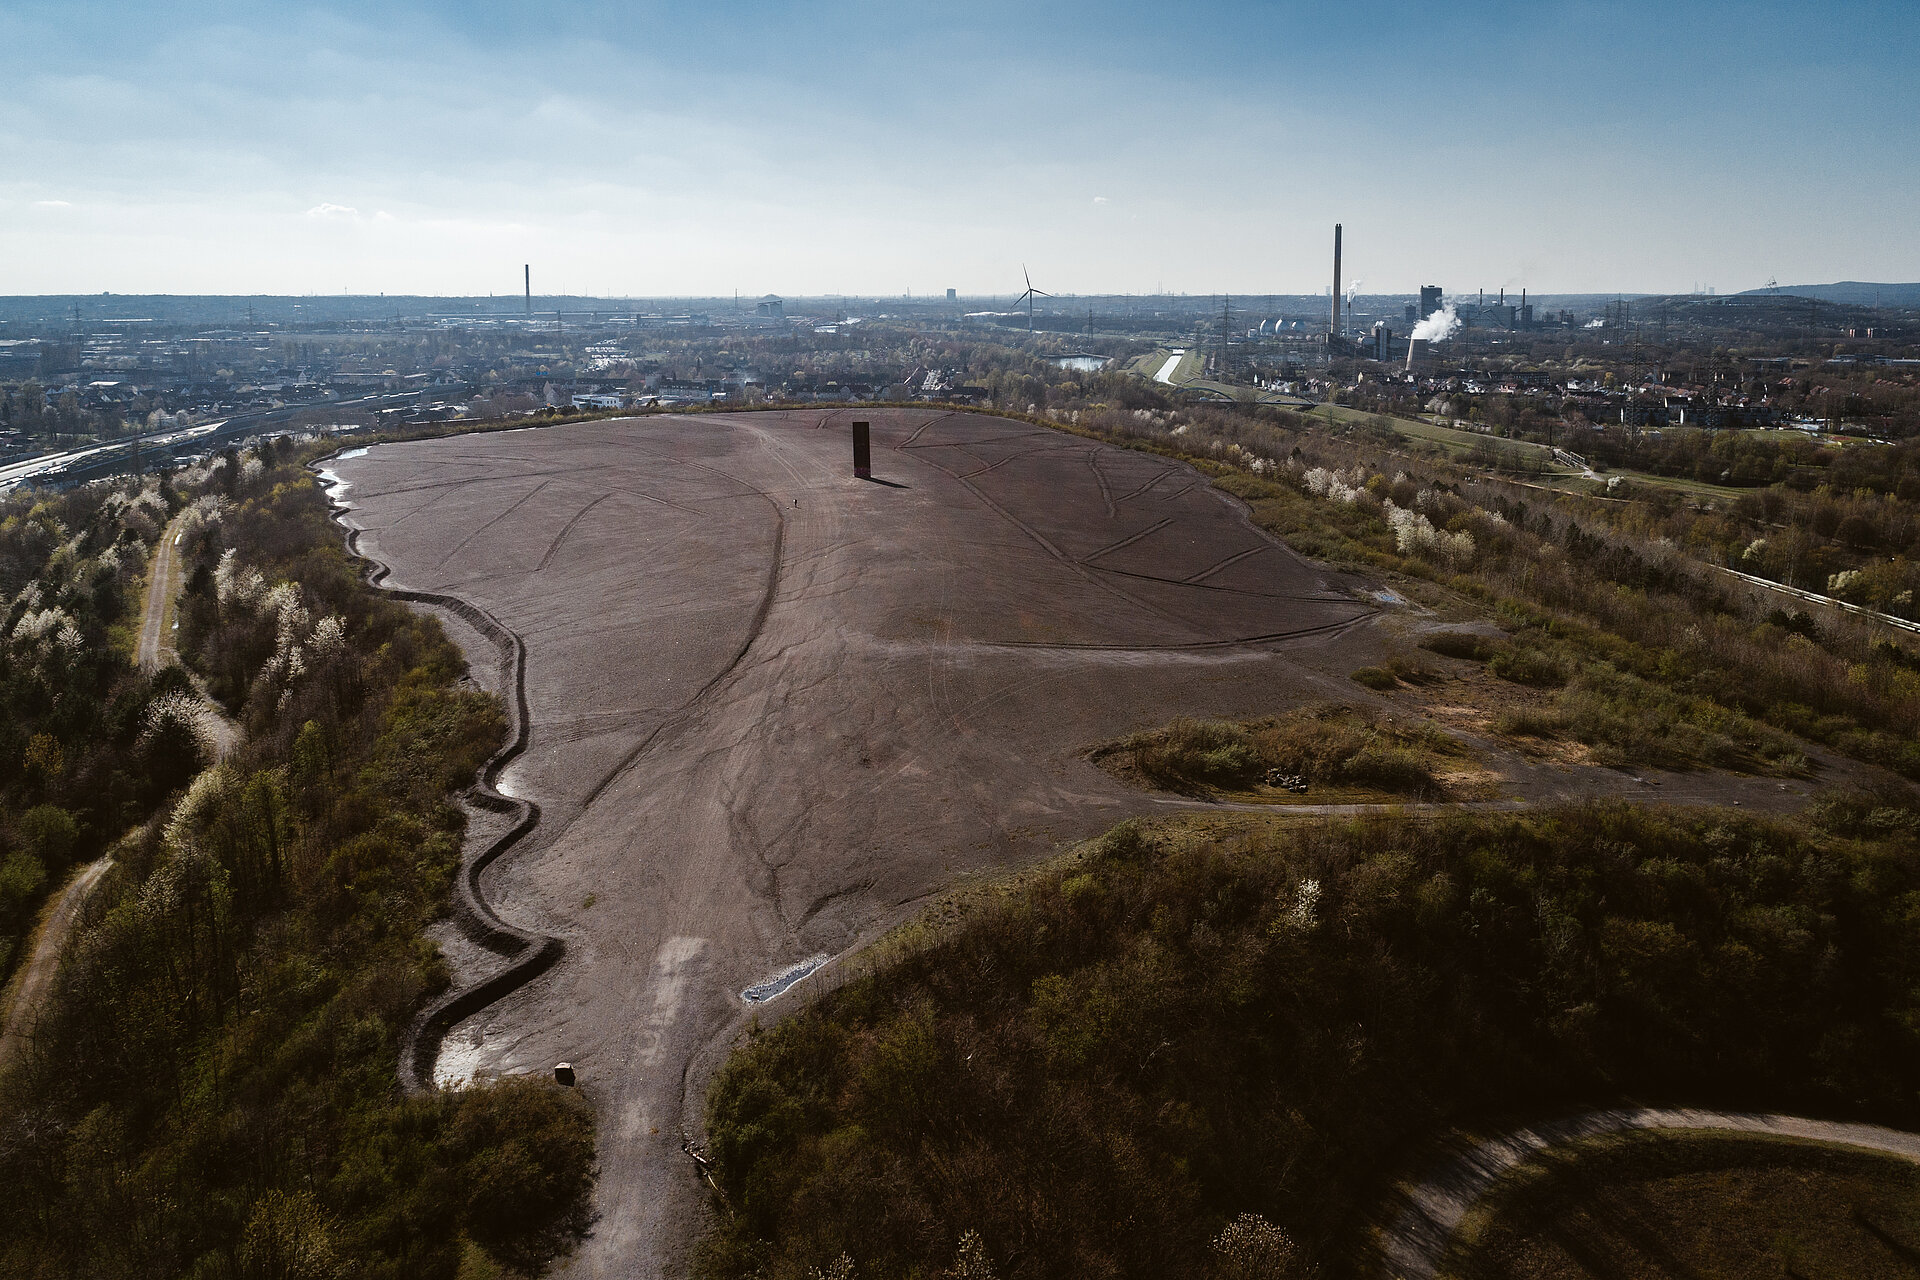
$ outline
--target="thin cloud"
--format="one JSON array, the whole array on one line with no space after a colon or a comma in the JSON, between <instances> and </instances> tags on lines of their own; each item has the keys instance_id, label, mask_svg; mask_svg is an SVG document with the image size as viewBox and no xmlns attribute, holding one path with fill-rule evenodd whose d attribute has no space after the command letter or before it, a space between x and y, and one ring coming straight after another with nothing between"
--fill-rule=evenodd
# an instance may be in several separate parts
<instances>
[{"instance_id":1,"label":"thin cloud","mask_svg":"<svg viewBox=\"0 0 1920 1280\"><path fill-rule=\"evenodd\" d=\"M1092 202L1097 205L1103 205L1111 203L1109 198L1101 195L1097 195L1093 197Z\"/></svg>"},{"instance_id":2,"label":"thin cloud","mask_svg":"<svg viewBox=\"0 0 1920 1280\"><path fill-rule=\"evenodd\" d=\"M357 219L360 215L356 208L327 202L323 202L307 211L306 216L313 218L338 219Z\"/></svg>"},{"instance_id":3,"label":"thin cloud","mask_svg":"<svg viewBox=\"0 0 1920 1280\"><path fill-rule=\"evenodd\" d=\"M39 200L34 202L36 207L55 209L72 208L72 203L67 201L55 199L51 200Z\"/></svg>"}]
</instances>

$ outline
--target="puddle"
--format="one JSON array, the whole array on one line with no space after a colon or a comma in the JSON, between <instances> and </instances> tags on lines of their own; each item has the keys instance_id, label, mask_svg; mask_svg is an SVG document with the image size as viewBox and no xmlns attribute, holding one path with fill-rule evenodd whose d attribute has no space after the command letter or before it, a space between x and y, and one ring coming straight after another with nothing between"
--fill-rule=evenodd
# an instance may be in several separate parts
<instances>
[{"instance_id":1,"label":"puddle","mask_svg":"<svg viewBox=\"0 0 1920 1280\"><path fill-rule=\"evenodd\" d=\"M830 958L822 952L795 964L772 978L744 989L740 994L743 1001L750 1004L763 1002L773 999L821 967Z\"/></svg>"},{"instance_id":2,"label":"puddle","mask_svg":"<svg viewBox=\"0 0 1920 1280\"><path fill-rule=\"evenodd\" d=\"M1404 599L1392 591L1383 589L1373 593L1373 599L1384 604L1399 605L1407 603Z\"/></svg>"}]
</instances>

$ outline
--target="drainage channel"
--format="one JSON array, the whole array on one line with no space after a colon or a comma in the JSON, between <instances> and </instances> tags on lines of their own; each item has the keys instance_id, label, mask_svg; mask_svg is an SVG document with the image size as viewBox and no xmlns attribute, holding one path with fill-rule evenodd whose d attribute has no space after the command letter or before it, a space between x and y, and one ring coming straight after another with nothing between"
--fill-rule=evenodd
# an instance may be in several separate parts
<instances>
[{"instance_id":1,"label":"drainage channel","mask_svg":"<svg viewBox=\"0 0 1920 1280\"><path fill-rule=\"evenodd\" d=\"M796 963L769 979L746 988L740 993L743 1001L750 1004L765 1002L778 996L820 968L830 958L822 952Z\"/></svg>"}]
</instances>

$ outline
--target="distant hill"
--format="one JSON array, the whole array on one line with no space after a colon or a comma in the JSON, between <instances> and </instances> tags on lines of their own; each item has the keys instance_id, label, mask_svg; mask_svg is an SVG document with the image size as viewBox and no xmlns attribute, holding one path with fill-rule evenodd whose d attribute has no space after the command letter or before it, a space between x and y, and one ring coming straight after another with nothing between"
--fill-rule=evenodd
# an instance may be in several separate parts
<instances>
[{"instance_id":1,"label":"distant hill","mask_svg":"<svg viewBox=\"0 0 1920 1280\"><path fill-rule=\"evenodd\" d=\"M1745 291L1746 296L1775 293L1816 299L1823 301L1857 306L1920 307L1920 283L1880 283L1845 281L1831 284L1780 286L1776 289L1757 289Z\"/></svg>"}]
</instances>

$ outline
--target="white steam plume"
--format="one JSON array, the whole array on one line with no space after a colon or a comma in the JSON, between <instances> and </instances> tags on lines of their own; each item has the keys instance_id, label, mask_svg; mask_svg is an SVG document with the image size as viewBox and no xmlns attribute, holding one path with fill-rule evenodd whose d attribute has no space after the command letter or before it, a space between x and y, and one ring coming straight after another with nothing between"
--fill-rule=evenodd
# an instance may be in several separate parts
<instances>
[{"instance_id":1,"label":"white steam plume","mask_svg":"<svg viewBox=\"0 0 1920 1280\"><path fill-rule=\"evenodd\" d=\"M1410 335L1410 339L1438 342L1447 340L1458 330L1461 324L1454 306L1448 304L1417 323Z\"/></svg>"}]
</instances>

